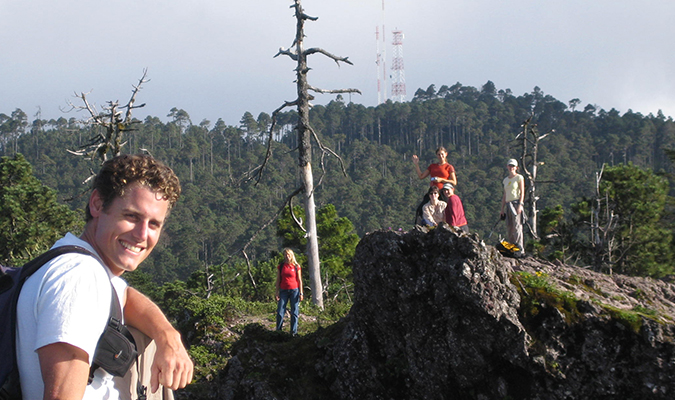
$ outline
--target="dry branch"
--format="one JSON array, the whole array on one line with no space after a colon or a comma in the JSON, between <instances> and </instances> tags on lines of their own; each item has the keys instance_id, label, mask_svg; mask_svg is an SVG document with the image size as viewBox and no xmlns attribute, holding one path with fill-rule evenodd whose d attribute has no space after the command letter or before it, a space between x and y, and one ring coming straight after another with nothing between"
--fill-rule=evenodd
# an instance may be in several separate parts
<instances>
[{"instance_id":1,"label":"dry branch","mask_svg":"<svg viewBox=\"0 0 675 400\"><path fill-rule=\"evenodd\" d=\"M250 270L250 265L248 260L248 256L246 252L248 248L258 235L277 219L287 205L292 205L292 198L302 192L303 188L297 188L287 197L283 204L272 217L257 230L249 239L244 245L230 255L220 264L224 266L231 259L237 254L242 253L247 261L249 269L249 277L251 280L254 287L257 286L251 275Z\"/></svg>"},{"instance_id":2,"label":"dry branch","mask_svg":"<svg viewBox=\"0 0 675 400\"><path fill-rule=\"evenodd\" d=\"M132 85L132 94L126 105L120 106L118 101L108 101L106 106L102 107L102 112L98 112L95 106L89 103L87 97L89 93L82 92L74 95L85 105L76 105L69 101L70 110L86 111L89 115L83 124L102 128L102 132L97 132L83 145L77 150L67 150L72 154L83 156L92 160L99 157L101 162L106 161L110 152L114 156L121 154L121 149L128 143L123 140L125 132L133 131L133 126L132 110L144 107L146 103L135 106L136 98L144 83L149 82L147 78L147 69L144 69L142 76L136 85ZM122 110L127 109L123 119L122 112Z\"/></svg>"}]
</instances>

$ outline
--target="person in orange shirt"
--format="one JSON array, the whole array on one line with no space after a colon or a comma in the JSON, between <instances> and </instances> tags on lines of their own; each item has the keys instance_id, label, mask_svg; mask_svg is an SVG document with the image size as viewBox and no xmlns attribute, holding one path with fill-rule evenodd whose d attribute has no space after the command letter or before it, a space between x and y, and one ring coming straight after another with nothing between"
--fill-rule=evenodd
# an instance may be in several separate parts
<instances>
[{"instance_id":1,"label":"person in orange shirt","mask_svg":"<svg viewBox=\"0 0 675 400\"><path fill-rule=\"evenodd\" d=\"M441 146L436 151L436 155L438 159L438 163L431 163L423 173L419 166L419 159L417 155L413 155L412 158L419 179L424 179L430 175L430 184L437 186L439 190L442 189L444 183L450 183L457 186L457 181L454 167L446 161L447 154L447 150Z\"/></svg>"}]
</instances>

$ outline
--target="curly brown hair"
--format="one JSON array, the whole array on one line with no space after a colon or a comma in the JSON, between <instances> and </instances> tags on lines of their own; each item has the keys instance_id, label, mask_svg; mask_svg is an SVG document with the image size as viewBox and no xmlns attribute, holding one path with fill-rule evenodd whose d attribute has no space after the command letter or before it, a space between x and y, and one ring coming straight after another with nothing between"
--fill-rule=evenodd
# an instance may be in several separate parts
<instances>
[{"instance_id":1,"label":"curly brown hair","mask_svg":"<svg viewBox=\"0 0 675 400\"><path fill-rule=\"evenodd\" d=\"M179 180L171 168L151 156L139 154L140 155L121 155L105 162L93 182L92 189L97 190L103 201L103 209L107 210L114 199L124 195L126 188L135 183L143 185L162 195L162 199L169 201L169 210L173 207L180 196L181 188ZM86 211L86 222L93 218L87 204Z\"/></svg>"}]
</instances>

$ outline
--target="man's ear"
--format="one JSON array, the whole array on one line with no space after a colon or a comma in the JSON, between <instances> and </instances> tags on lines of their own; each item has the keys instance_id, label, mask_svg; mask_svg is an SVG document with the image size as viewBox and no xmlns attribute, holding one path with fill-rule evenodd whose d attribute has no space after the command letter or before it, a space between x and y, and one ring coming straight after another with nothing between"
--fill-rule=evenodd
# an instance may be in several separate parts
<instances>
[{"instance_id":1,"label":"man's ear","mask_svg":"<svg viewBox=\"0 0 675 400\"><path fill-rule=\"evenodd\" d=\"M96 218L102 213L103 209L103 200L100 195L97 189L94 189L90 197L89 202L89 210L92 217Z\"/></svg>"}]
</instances>

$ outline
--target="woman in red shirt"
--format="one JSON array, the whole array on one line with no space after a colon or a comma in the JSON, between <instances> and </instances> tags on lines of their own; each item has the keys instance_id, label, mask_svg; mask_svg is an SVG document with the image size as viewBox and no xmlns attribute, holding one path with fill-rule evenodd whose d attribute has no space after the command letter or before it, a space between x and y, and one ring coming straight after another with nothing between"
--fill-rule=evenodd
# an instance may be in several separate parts
<instances>
[{"instance_id":1,"label":"woman in red shirt","mask_svg":"<svg viewBox=\"0 0 675 400\"><path fill-rule=\"evenodd\" d=\"M291 326L291 333L293 336L297 335L299 308L299 302L304 299L301 271L301 266L297 263L294 253L290 248L283 249L284 261L279 264L277 268L276 290L275 297L277 301L276 330L281 331L283 326L283 322L287 304L290 300Z\"/></svg>"},{"instance_id":2,"label":"woman in red shirt","mask_svg":"<svg viewBox=\"0 0 675 400\"><path fill-rule=\"evenodd\" d=\"M431 185L435 185L440 189L442 189L445 183L450 183L457 186L457 181L454 167L446 161L447 153L446 149L441 146L436 151L436 155L438 159L438 163L432 164L423 172L421 170L419 166L419 159L417 155L413 155L412 158L419 179L424 179L429 176L431 176Z\"/></svg>"}]
</instances>

